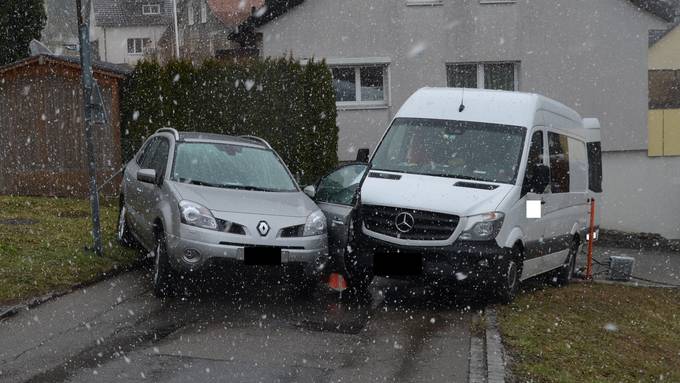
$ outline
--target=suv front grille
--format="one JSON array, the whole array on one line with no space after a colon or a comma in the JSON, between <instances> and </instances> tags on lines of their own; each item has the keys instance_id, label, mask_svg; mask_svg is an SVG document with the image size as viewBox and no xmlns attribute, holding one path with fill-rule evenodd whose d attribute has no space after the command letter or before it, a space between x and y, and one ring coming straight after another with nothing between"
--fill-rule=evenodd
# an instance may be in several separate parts
<instances>
[{"instance_id":1,"label":"suv front grille","mask_svg":"<svg viewBox=\"0 0 680 383\"><path fill-rule=\"evenodd\" d=\"M381 234L400 239L419 240L445 240L451 237L455 230L459 221L459 217L455 215L416 210L389 207L366 205L361 206L361 214L365 227L369 230ZM409 213L413 218L412 229L404 233L397 228L397 217L402 213Z\"/></svg>"}]
</instances>

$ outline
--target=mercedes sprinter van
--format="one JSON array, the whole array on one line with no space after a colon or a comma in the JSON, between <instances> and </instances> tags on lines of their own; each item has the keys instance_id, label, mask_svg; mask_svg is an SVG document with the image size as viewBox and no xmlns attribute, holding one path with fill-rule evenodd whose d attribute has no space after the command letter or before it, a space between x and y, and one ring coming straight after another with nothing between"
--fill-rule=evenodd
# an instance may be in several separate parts
<instances>
[{"instance_id":1,"label":"mercedes sprinter van","mask_svg":"<svg viewBox=\"0 0 680 383\"><path fill-rule=\"evenodd\" d=\"M522 280L550 272L553 281L564 285L573 277L577 253L584 243L589 225L589 200L601 190L601 164L598 175L589 170L589 141L599 147L599 124L590 119L586 126L578 113L562 104L540 95L514 92L449 88L423 88L412 95L397 113L373 154L365 177L359 189L353 223L354 229L353 249L346 257L346 265L355 289L367 288L374 275L472 282L504 301L512 301Z\"/></svg>"}]
</instances>

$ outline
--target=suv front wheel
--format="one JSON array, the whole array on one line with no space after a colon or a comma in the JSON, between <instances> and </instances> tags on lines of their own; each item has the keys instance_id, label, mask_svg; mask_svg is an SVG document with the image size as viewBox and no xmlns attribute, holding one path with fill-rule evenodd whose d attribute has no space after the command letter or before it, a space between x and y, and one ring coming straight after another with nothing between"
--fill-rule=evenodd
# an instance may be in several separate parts
<instances>
[{"instance_id":1,"label":"suv front wheel","mask_svg":"<svg viewBox=\"0 0 680 383\"><path fill-rule=\"evenodd\" d=\"M153 284L154 296L161 298L173 295L176 281L175 273L170 264L168 258L165 235L161 230L156 237L156 246L154 251Z\"/></svg>"}]
</instances>

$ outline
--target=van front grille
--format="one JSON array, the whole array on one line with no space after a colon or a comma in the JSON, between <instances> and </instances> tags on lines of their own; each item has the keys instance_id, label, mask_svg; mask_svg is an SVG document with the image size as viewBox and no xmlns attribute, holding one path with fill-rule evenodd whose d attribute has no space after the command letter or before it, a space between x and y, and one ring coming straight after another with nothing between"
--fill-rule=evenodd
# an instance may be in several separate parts
<instances>
[{"instance_id":1,"label":"van front grille","mask_svg":"<svg viewBox=\"0 0 680 383\"><path fill-rule=\"evenodd\" d=\"M451 237L455 230L459 221L459 217L455 215L416 210L388 207L368 205L361 206L361 216L365 227L370 231L396 238L412 240L445 240ZM409 218L411 229L407 231L409 225L397 225L397 217L403 218L402 212L413 218L411 223Z\"/></svg>"}]
</instances>

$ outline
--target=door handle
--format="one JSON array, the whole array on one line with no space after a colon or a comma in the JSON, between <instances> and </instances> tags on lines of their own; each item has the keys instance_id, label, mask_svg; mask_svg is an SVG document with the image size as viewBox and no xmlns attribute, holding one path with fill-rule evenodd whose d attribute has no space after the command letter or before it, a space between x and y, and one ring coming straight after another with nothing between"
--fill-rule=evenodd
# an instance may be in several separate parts
<instances>
[{"instance_id":1,"label":"door handle","mask_svg":"<svg viewBox=\"0 0 680 383\"><path fill-rule=\"evenodd\" d=\"M541 201L541 205L545 205L546 203L546 201L542 200Z\"/></svg>"},{"instance_id":2,"label":"door handle","mask_svg":"<svg viewBox=\"0 0 680 383\"><path fill-rule=\"evenodd\" d=\"M342 220L334 219L332 221L332 225L335 226L344 226L345 224Z\"/></svg>"}]
</instances>

